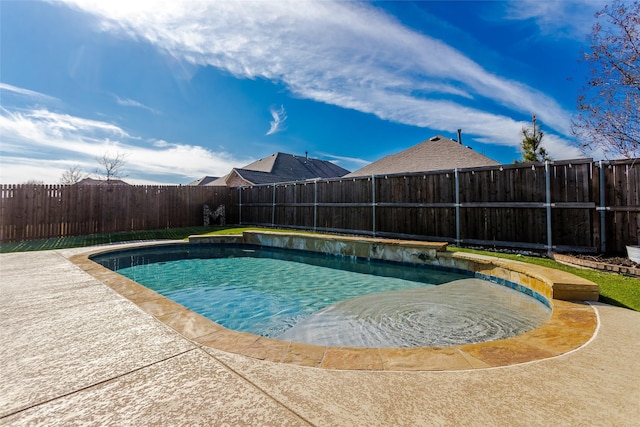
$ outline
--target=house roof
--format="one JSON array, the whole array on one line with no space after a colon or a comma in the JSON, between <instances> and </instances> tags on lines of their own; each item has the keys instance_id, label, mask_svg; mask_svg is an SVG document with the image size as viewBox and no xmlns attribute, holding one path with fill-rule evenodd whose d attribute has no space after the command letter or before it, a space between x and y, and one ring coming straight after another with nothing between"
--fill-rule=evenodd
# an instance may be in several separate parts
<instances>
[{"instance_id":1,"label":"house roof","mask_svg":"<svg viewBox=\"0 0 640 427\"><path fill-rule=\"evenodd\" d=\"M188 185L197 186L207 185L217 179L219 178L217 177L209 176L205 176L203 177L198 179L188 184Z\"/></svg>"},{"instance_id":2,"label":"house roof","mask_svg":"<svg viewBox=\"0 0 640 427\"><path fill-rule=\"evenodd\" d=\"M228 179L232 176L234 172L249 183L256 184L265 184L279 182L297 181L318 178L334 178L343 176L349 173L349 171L328 161L311 158L304 156L297 156L279 152L272 155L254 162L241 168L236 168L229 174L215 180L206 185L227 185Z\"/></svg>"},{"instance_id":3,"label":"house roof","mask_svg":"<svg viewBox=\"0 0 640 427\"><path fill-rule=\"evenodd\" d=\"M130 184L124 181L119 179L101 180L94 179L90 178L85 178L74 184L77 185L130 185Z\"/></svg>"},{"instance_id":4,"label":"house roof","mask_svg":"<svg viewBox=\"0 0 640 427\"><path fill-rule=\"evenodd\" d=\"M277 175L267 172L258 171L241 168L242 169L234 169L235 172L242 178L248 182L255 184L267 184L277 182L291 181L291 179L284 179Z\"/></svg>"},{"instance_id":5,"label":"house roof","mask_svg":"<svg viewBox=\"0 0 640 427\"><path fill-rule=\"evenodd\" d=\"M449 138L438 135L433 137L396 154L387 156L345 176L350 177L413 172L420 172L461 168L466 168L499 165L499 163Z\"/></svg>"},{"instance_id":6,"label":"house roof","mask_svg":"<svg viewBox=\"0 0 640 427\"><path fill-rule=\"evenodd\" d=\"M212 181L201 185L212 186L227 186L227 180L231 174L227 174Z\"/></svg>"}]
</instances>

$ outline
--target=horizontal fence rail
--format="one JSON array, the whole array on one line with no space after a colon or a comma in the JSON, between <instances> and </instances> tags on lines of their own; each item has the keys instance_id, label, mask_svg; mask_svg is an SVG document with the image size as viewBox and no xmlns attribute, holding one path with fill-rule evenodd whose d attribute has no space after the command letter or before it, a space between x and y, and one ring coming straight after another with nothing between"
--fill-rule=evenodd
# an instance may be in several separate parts
<instances>
[{"instance_id":1,"label":"horizontal fence rail","mask_svg":"<svg viewBox=\"0 0 640 427\"><path fill-rule=\"evenodd\" d=\"M237 223L237 192L225 187L167 186L88 185L2 185L0 187L0 241L5 242L130 231L196 226L203 224L203 206L207 204L214 209L220 205L225 204L226 222Z\"/></svg>"},{"instance_id":2,"label":"horizontal fence rail","mask_svg":"<svg viewBox=\"0 0 640 427\"><path fill-rule=\"evenodd\" d=\"M378 236L447 241L461 245L487 245L550 251L625 252L625 245L636 245L640 240L640 169L635 160L596 162L586 159L417 173L284 183L238 188L238 208L240 224L279 226L311 230Z\"/></svg>"}]
</instances>

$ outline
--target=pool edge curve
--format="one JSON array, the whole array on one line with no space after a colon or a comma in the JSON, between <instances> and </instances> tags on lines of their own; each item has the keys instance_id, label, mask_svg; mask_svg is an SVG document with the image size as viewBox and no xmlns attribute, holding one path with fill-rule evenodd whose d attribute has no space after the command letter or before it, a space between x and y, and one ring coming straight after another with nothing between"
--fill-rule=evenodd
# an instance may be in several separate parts
<instances>
[{"instance_id":1,"label":"pool edge curve","mask_svg":"<svg viewBox=\"0 0 640 427\"><path fill-rule=\"evenodd\" d=\"M595 290L597 300L598 285L568 273L520 262L473 254L446 252L446 244L438 243L294 233L252 232L231 236L192 236L189 240L191 244L208 243L247 243L288 248L321 251L338 247L341 254L350 256L373 257L379 259L424 263L468 270L484 276L521 286L547 298L552 310L551 318L539 327L514 337L494 341L445 347L390 348L328 347L277 340L230 330L135 282L92 261L90 257L98 253L113 251L113 247L96 248L69 258L76 265L148 313L186 338L202 346L267 361L319 368L342 370L439 371L480 369L507 366L556 357L580 348L590 341L597 330L598 320L595 308L585 302L593 299ZM176 244L163 242L123 244L119 249L153 245Z\"/></svg>"}]
</instances>

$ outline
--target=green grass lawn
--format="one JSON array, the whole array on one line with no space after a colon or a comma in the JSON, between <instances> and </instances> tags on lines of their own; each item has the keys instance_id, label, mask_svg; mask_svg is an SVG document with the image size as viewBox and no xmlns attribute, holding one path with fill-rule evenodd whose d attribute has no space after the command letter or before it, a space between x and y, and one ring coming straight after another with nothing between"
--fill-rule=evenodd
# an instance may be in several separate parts
<instances>
[{"instance_id":1,"label":"green grass lawn","mask_svg":"<svg viewBox=\"0 0 640 427\"><path fill-rule=\"evenodd\" d=\"M117 233L59 238L12 243L0 243L0 253L59 249L89 246L121 242L170 239L177 240L186 239L189 235L202 234L214 235L219 234L240 234L245 231L250 230L304 232L300 231L254 227L229 227L214 226L210 227L192 227ZM535 264L568 272L592 281L600 286L600 301L640 311L640 279L622 275L594 270L574 267L565 265L548 258L499 253L461 248L448 248L453 251L461 251L510 259Z\"/></svg>"},{"instance_id":2,"label":"green grass lawn","mask_svg":"<svg viewBox=\"0 0 640 427\"><path fill-rule=\"evenodd\" d=\"M14 243L0 243L0 253L34 251L60 249L126 242L152 240L182 240L186 239L191 235L241 234L245 231L250 230L255 230L283 232L285 231L292 232L292 230L277 229L254 227L234 227L212 226L208 227L200 226L198 227L191 227L137 231L133 232L124 232L79 236L75 236L18 242Z\"/></svg>"},{"instance_id":3,"label":"green grass lawn","mask_svg":"<svg viewBox=\"0 0 640 427\"><path fill-rule=\"evenodd\" d=\"M89 246L122 242L150 240L175 239L186 239L189 235L198 234L202 234L221 230L224 227L189 227L185 228L178 228L140 231L90 235L27 241L14 243L0 243L0 253L30 251L49 250Z\"/></svg>"}]
</instances>

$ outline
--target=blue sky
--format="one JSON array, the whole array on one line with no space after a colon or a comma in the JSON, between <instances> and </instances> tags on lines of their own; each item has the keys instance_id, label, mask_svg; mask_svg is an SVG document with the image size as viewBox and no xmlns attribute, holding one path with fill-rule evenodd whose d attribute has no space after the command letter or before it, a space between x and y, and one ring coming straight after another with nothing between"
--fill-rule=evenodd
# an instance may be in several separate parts
<instances>
[{"instance_id":1,"label":"blue sky","mask_svg":"<svg viewBox=\"0 0 640 427\"><path fill-rule=\"evenodd\" d=\"M462 128L464 144L500 162L509 164L519 157L520 131L534 112L545 133L543 144L554 159L569 159L585 156L576 147L570 130L578 90L589 71L579 60L596 13L605 1L520 0L514 1L385 2L185 1L70 0L50 2L0 1L0 183L22 183L32 180L57 183L64 171L75 165L90 174L99 168L96 158L105 154L126 154L125 179L132 183L186 184L204 175L218 176L278 151L330 160L352 171L384 156L398 152L438 134L455 138L457 129Z\"/></svg>"}]
</instances>

